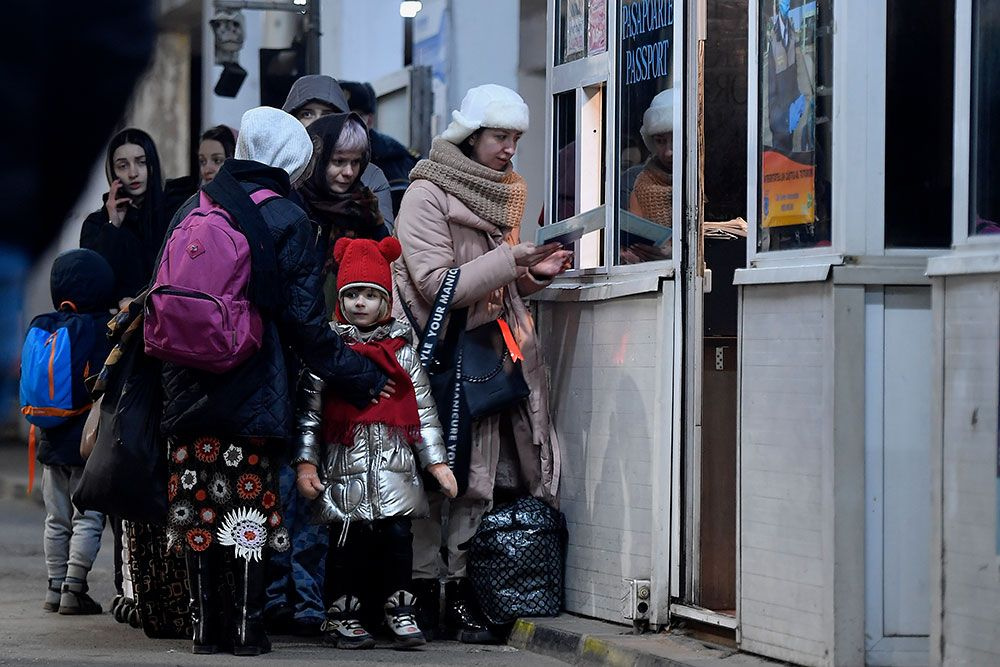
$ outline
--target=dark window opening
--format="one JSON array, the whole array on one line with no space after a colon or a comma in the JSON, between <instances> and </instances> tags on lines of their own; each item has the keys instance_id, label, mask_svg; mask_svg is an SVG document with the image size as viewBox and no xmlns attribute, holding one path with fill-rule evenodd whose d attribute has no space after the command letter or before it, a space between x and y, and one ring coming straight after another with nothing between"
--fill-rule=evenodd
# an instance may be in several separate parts
<instances>
[{"instance_id":1,"label":"dark window opening","mask_svg":"<svg viewBox=\"0 0 1000 667\"><path fill-rule=\"evenodd\" d=\"M887 7L885 169L885 247L931 248L951 245L954 49L954 0L888 0Z\"/></svg>"}]
</instances>

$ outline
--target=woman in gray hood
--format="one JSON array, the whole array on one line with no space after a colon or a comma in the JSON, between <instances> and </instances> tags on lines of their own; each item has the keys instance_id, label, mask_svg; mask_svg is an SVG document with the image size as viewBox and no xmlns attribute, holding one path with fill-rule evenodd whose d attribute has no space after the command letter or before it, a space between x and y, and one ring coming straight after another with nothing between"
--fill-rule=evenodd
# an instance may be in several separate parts
<instances>
[{"instance_id":1,"label":"woman in gray hood","mask_svg":"<svg viewBox=\"0 0 1000 667\"><path fill-rule=\"evenodd\" d=\"M307 75L298 79L291 88L282 109L297 118L307 127L314 121L323 116L333 113L348 113L350 109L347 99L336 79L326 75ZM361 183L377 196L379 203L379 208L387 227L392 230L394 218L390 186L382 170L370 162L361 177Z\"/></svg>"}]
</instances>

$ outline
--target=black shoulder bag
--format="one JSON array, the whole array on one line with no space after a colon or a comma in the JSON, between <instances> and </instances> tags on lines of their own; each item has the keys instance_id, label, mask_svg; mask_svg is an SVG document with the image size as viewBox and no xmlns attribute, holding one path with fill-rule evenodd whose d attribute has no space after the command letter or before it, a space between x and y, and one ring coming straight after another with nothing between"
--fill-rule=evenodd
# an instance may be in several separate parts
<instances>
[{"instance_id":1,"label":"black shoulder bag","mask_svg":"<svg viewBox=\"0 0 1000 667\"><path fill-rule=\"evenodd\" d=\"M418 349L422 365L426 368L445 437L449 466L457 478L459 495L467 491L473 420L501 412L526 399L530 393L519 362L512 358L497 321L491 322L466 332L468 308L453 310L443 345L439 345L440 333L450 309L460 273L457 267L448 271L435 299L426 327L422 332L406 302L400 302L411 324L421 337ZM436 484L429 484L429 488L436 488Z\"/></svg>"}]
</instances>

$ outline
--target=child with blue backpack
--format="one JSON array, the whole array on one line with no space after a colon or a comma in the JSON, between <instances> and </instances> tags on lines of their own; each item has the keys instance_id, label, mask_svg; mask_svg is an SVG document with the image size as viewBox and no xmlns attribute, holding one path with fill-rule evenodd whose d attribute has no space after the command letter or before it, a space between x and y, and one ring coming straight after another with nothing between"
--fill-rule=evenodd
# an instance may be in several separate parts
<instances>
[{"instance_id":1,"label":"child with blue backpack","mask_svg":"<svg viewBox=\"0 0 1000 667\"><path fill-rule=\"evenodd\" d=\"M37 440L37 460L43 465L42 488L46 511L44 545L48 582L43 609L62 614L99 614L103 609L88 594L87 577L98 552L104 524L104 515L93 511L82 512L74 507L71 498L82 476L84 461L80 453L81 437L91 401L83 382L86 377L99 371L109 351L105 333L113 298L115 280L112 268L102 256L93 250L75 249L60 254L51 266L50 287L55 311L36 316L30 324L22 350L20 389L21 411L32 425L29 443L29 485L34 476L35 444Z\"/></svg>"}]
</instances>

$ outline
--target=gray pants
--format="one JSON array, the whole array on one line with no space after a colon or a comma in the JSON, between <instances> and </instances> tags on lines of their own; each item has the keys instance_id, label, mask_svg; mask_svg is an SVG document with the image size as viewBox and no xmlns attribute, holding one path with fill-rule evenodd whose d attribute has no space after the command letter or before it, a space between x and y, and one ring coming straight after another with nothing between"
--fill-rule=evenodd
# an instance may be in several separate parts
<instances>
[{"instance_id":1,"label":"gray pants","mask_svg":"<svg viewBox=\"0 0 1000 667\"><path fill-rule=\"evenodd\" d=\"M71 497L79 483L84 468L76 466L54 466L44 465L42 480L43 499L47 514L44 533L44 551L49 579L59 580L69 577L85 580L99 551L105 516L97 512L81 512L72 504Z\"/></svg>"},{"instance_id":2,"label":"gray pants","mask_svg":"<svg viewBox=\"0 0 1000 667\"><path fill-rule=\"evenodd\" d=\"M443 572L448 580L466 577L466 552L457 547L473 537L490 503L486 500L468 500L460 498L446 502L442 493L433 492L428 494L431 515L427 518L412 520L413 542L413 579L432 579L440 577ZM447 546L447 565L443 562L441 554L442 543Z\"/></svg>"}]
</instances>

